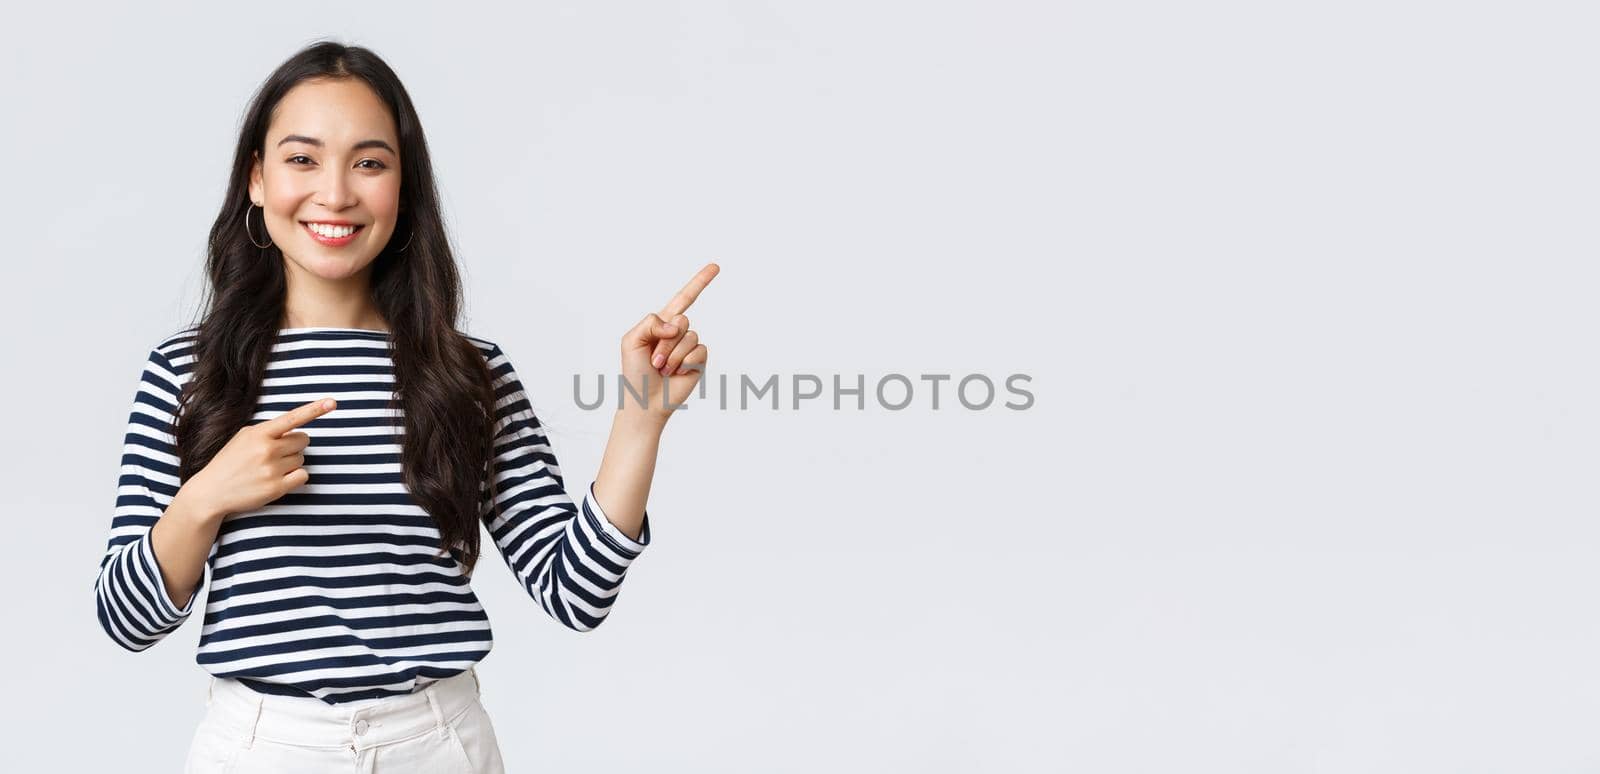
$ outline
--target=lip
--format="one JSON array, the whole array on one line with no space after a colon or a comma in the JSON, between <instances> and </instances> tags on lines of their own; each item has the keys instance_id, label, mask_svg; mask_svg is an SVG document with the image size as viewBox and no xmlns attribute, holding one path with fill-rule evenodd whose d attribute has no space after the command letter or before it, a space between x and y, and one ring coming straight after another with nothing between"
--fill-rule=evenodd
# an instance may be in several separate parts
<instances>
[{"instance_id":1,"label":"lip","mask_svg":"<svg viewBox=\"0 0 1600 774\"><path fill-rule=\"evenodd\" d=\"M361 233L366 225L345 221L300 221L300 225L311 238L320 244L337 247L346 245L354 241L355 237ZM355 230L350 235L340 238L325 237L310 229L308 223L314 223L326 225L341 225L356 226Z\"/></svg>"}]
</instances>

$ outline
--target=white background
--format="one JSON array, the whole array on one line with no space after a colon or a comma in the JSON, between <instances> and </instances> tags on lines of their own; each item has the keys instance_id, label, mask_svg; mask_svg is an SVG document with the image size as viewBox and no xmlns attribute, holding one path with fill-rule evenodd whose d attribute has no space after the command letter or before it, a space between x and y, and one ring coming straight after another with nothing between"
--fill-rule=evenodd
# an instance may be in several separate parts
<instances>
[{"instance_id":1,"label":"white background","mask_svg":"<svg viewBox=\"0 0 1600 774\"><path fill-rule=\"evenodd\" d=\"M1526 2L804 2L522 3L516 6L293 3L194 6L27 4L0 25L5 361L6 684L0 715L9 770L177 771L204 706L195 619L146 653L125 653L98 629L91 590L112 513L123 428L143 360L155 342L191 322L202 288L203 251L248 96L280 61L321 35L373 48L400 73L423 118L469 295L467 330L503 344L549 424L570 488L580 494L599 462L610 415L574 405L571 375L615 371L619 336L712 259L724 269L691 311L716 375L1032 375L1033 408L965 411L944 391L937 411L923 392L907 410L831 411L831 401L742 412L695 404L668 425L650 505L654 539L602 628L576 635L543 614L497 561L475 580L497 638L479 673L511 772L1551 772L1600 770L1597 486L1595 13L1586 4Z\"/></svg>"}]
</instances>

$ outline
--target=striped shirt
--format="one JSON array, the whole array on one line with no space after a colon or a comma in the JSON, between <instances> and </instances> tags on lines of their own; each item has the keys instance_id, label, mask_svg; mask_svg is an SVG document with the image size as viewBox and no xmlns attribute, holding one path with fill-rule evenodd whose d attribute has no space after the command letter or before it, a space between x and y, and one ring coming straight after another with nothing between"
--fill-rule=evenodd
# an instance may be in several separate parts
<instances>
[{"instance_id":1,"label":"striped shirt","mask_svg":"<svg viewBox=\"0 0 1600 774\"><path fill-rule=\"evenodd\" d=\"M457 559L437 556L440 534L431 516L411 498L401 479L402 412L387 406L395 382L388 332L318 326L278 331L251 425L327 395L339 401L335 410L298 428L311 438L304 456L309 482L257 509L226 515L205 563L209 584L196 661L213 676L237 678L258 693L316 697L332 705L408 693L463 671L485 657L492 647L490 623ZM491 510L486 487L480 520L514 577L549 616L580 633L600 625L614 603L628 567L650 541L648 513L637 541L610 523L595 498L592 481L579 505L568 494L550 442L507 355L493 342L468 336L489 363L497 397L493 472L499 487L498 511ZM162 339L146 361L129 417L109 539L95 582L99 623L114 642L133 652L147 649L179 627L192 611L205 577L182 608L168 595L149 532L180 487L172 424L181 389L192 371L195 327Z\"/></svg>"}]
</instances>

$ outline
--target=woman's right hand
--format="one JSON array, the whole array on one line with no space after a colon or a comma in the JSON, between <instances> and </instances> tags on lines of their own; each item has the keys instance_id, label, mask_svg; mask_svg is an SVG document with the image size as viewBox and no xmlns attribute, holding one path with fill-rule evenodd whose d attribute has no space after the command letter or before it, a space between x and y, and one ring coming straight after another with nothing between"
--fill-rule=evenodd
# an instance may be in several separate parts
<instances>
[{"instance_id":1,"label":"woman's right hand","mask_svg":"<svg viewBox=\"0 0 1600 774\"><path fill-rule=\"evenodd\" d=\"M219 520L227 515L254 509L276 500L307 482L310 474L304 469L304 450L310 441L308 433L291 431L333 410L335 400L324 399L305 404L270 420L242 427L204 468L182 486L196 502L203 503L206 511Z\"/></svg>"}]
</instances>

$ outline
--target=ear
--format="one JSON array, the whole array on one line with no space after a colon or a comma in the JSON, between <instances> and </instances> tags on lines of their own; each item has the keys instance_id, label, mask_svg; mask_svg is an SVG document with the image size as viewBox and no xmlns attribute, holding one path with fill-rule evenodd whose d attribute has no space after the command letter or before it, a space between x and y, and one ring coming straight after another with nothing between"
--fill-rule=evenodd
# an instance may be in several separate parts
<instances>
[{"instance_id":1,"label":"ear","mask_svg":"<svg viewBox=\"0 0 1600 774\"><path fill-rule=\"evenodd\" d=\"M252 203L264 202L264 186L262 182L262 166L259 152L252 152L253 159L249 176L249 196Z\"/></svg>"}]
</instances>

